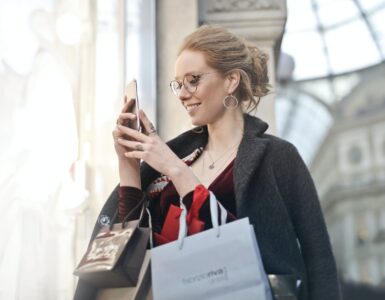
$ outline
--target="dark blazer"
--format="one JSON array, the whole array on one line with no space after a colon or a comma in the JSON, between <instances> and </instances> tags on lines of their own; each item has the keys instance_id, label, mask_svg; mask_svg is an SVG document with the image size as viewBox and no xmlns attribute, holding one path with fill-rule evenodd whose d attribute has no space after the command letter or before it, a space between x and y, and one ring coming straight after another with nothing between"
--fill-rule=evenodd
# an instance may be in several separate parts
<instances>
[{"instance_id":1,"label":"dark blazer","mask_svg":"<svg viewBox=\"0 0 385 300\"><path fill-rule=\"evenodd\" d=\"M341 299L335 262L317 194L315 187L307 168L294 146L288 142L271 135L265 134L268 125L260 119L244 114L244 135L239 147L234 166L234 183L237 218L249 217L251 223L254 227L265 269L268 274L289 274L294 275L302 281L299 299L324 300L334 300ZM202 133L191 130L184 133L167 143L173 151L180 157L186 156L198 147L206 145L209 137L205 126ZM141 169L142 186L143 190L160 174L143 162ZM117 205L117 189L115 189L104 206L100 214L111 217L115 213ZM80 281L74 299L86 299L83 293L91 293L90 287ZM99 231L101 225L97 222L92 237Z\"/></svg>"}]
</instances>

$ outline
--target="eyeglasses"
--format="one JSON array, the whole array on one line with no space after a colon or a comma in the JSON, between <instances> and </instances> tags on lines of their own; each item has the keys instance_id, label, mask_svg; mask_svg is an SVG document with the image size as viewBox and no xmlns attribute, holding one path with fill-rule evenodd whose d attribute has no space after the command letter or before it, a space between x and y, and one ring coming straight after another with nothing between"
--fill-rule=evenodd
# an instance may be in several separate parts
<instances>
[{"instance_id":1,"label":"eyeglasses","mask_svg":"<svg viewBox=\"0 0 385 300\"><path fill-rule=\"evenodd\" d=\"M170 82L170 87L175 96L179 97L182 87L183 85L187 91L191 94L195 93L196 91L201 78L204 75L216 73L217 72L212 72L210 73L205 73L195 74L197 75L190 74L186 75L183 79L183 83L182 81L174 80Z\"/></svg>"}]
</instances>

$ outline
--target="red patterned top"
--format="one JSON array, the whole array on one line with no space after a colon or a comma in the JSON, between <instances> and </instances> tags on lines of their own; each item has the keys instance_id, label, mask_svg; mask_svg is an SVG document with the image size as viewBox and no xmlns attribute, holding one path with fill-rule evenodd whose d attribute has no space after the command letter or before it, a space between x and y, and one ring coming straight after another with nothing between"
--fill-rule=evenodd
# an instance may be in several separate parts
<instances>
[{"instance_id":1,"label":"red patterned top","mask_svg":"<svg viewBox=\"0 0 385 300\"><path fill-rule=\"evenodd\" d=\"M182 199L183 203L186 207L188 212L187 216L188 232L189 235L211 228L212 224L210 215L209 194L209 190L213 192L218 200L227 210L227 223L236 219L236 210L233 180L233 173L234 159L215 179L207 189L203 185L199 185ZM180 197L173 184L168 177L163 175L153 181L149 186L146 192L150 202L150 208L155 245L163 244L177 239L179 227L179 216L181 211L180 204ZM138 189L130 187L120 187L119 194L119 215L121 219L138 203L142 196L142 192ZM182 160L189 166L200 156L204 148L198 148L191 154ZM139 212L135 217L139 217Z\"/></svg>"}]
</instances>

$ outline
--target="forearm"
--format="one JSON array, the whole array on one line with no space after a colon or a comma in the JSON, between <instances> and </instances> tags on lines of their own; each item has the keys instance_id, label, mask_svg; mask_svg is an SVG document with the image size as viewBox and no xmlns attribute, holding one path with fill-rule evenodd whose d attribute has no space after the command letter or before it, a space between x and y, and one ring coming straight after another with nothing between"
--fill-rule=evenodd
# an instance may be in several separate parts
<instances>
[{"instance_id":1,"label":"forearm","mask_svg":"<svg viewBox=\"0 0 385 300\"><path fill-rule=\"evenodd\" d=\"M138 161L130 162L126 160L119 160L119 168L120 186L124 186L133 187L140 189L141 189L141 181L139 169L140 163L138 159Z\"/></svg>"},{"instance_id":2,"label":"forearm","mask_svg":"<svg viewBox=\"0 0 385 300\"><path fill-rule=\"evenodd\" d=\"M139 188L124 186L119 187L119 197L118 206L119 220L121 221L129 214L131 214L130 220L138 219L142 210L142 206L138 206L143 197L143 193Z\"/></svg>"}]
</instances>

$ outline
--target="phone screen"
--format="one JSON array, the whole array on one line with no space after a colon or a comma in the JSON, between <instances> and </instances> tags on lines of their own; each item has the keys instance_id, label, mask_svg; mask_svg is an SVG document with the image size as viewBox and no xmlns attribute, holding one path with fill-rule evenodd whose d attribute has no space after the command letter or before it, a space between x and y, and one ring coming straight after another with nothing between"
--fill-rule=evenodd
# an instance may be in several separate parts
<instances>
[{"instance_id":1,"label":"phone screen","mask_svg":"<svg viewBox=\"0 0 385 300\"><path fill-rule=\"evenodd\" d=\"M128 108L126 112L128 112L136 114L136 120L132 120L128 121L125 125L133 129L140 131L141 129L139 115L139 102L137 90L137 83L136 79L133 79L127 84L125 92L125 103L131 99L135 99L135 102L131 105Z\"/></svg>"}]
</instances>

